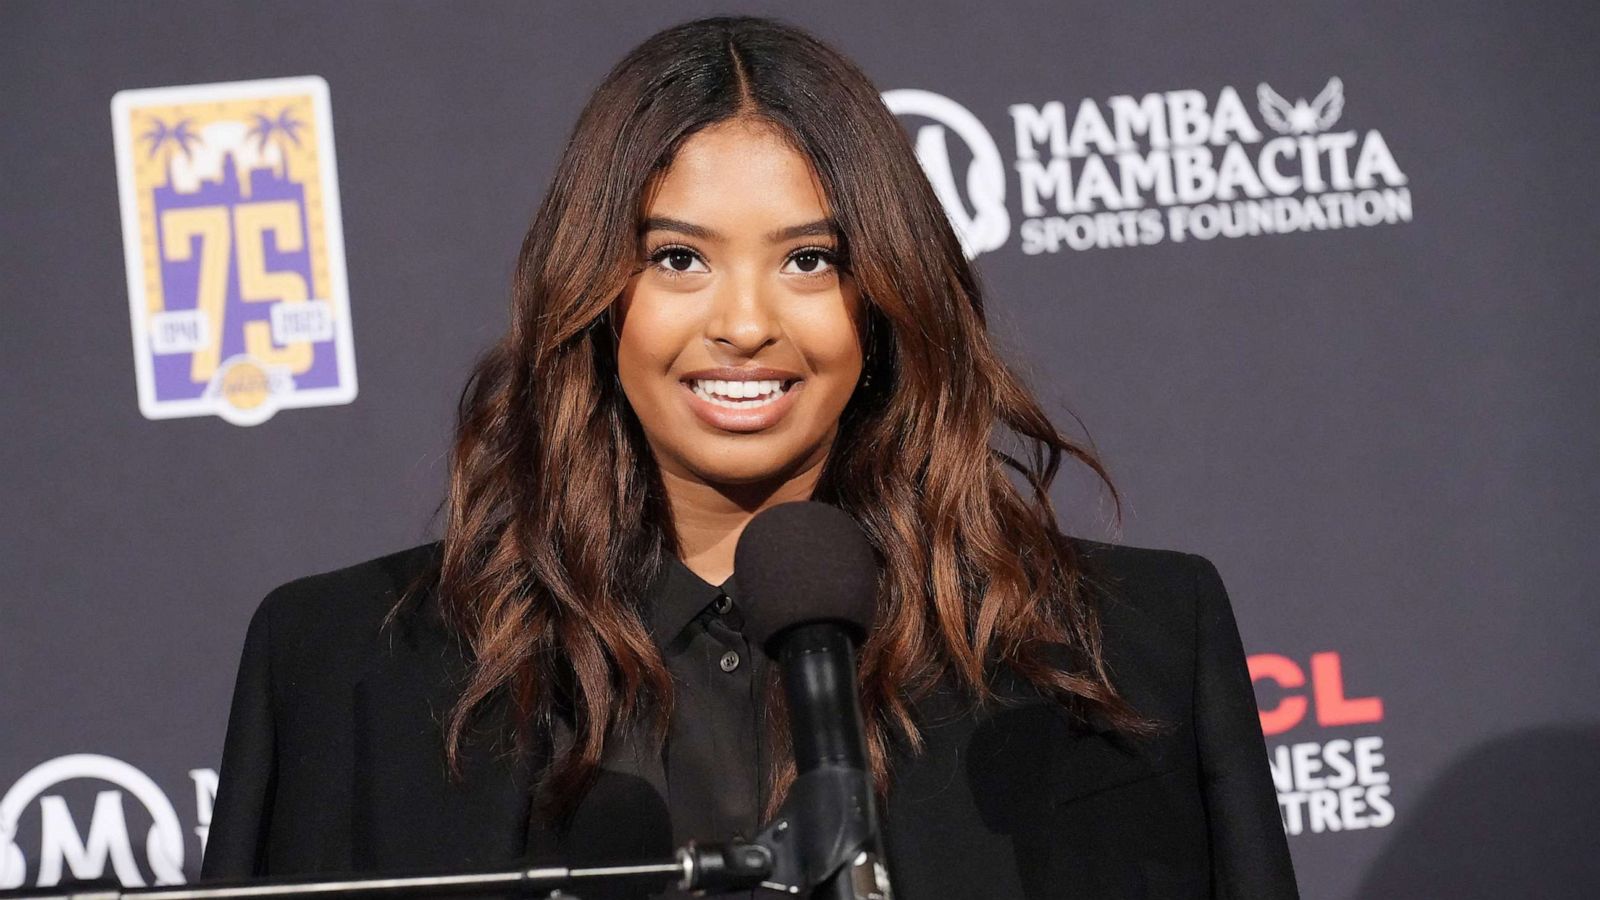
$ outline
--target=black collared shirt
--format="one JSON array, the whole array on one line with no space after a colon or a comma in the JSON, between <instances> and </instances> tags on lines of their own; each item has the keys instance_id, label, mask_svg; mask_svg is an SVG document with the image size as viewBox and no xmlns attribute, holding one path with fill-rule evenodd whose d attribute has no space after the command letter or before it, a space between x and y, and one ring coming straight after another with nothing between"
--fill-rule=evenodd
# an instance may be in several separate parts
<instances>
[{"instance_id":1,"label":"black collared shirt","mask_svg":"<svg viewBox=\"0 0 1600 900\"><path fill-rule=\"evenodd\" d=\"M737 583L731 575L720 587L706 582L672 553L649 590L648 623L674 681L675 694L669 734L662 753L674 843L726 841L735 836L752 837L759 830L766 755L761 719L764 677L768 660L742 633L743 617Z\"/></svg>"},{"instance_id":2,"label":"black collared shirt","mask_svg":"<svg viewBox=\"0 0 1600 900\"><path fill-rule=\"evenodd\" d=\"M742 634L744 619L739 588L732 576L719 586L708 583L670 552L645 592L645 625L659 648L674 684L673 705L665 741L660 741L646 722L635 721L617 726L608 736L596 780L578 803L571 823L556 836L534 821L528 844L530 851L557 860L594 864L615 864L662 857L692 841L702 844L752 838L760 831L769 753L763 726L765 685L771 661ZM763 890L708 895L724 899L779 895Z\"/></svg>"},{"instance_id":3,"label":"black collared shirt","mask_svg":"<svg viewBox=\"0 0 1600 900\"><path fill-rule=\"evenodd\" d=\"M557 841L553 858L615 863L656 857L689 843L725 843L737 837L752 838L760 830L768 755L762 721L769 659L744 636L740 592L732 576L720 586L709 584L671 553L646 591L646 623L674 682L673 709L664 743L640 723L620 727L609 735L596 782L578 804L570 834L589 836L578 843ZM712 894L722 899L776 896L767 891Z\"/></svg>"}]
</instances>

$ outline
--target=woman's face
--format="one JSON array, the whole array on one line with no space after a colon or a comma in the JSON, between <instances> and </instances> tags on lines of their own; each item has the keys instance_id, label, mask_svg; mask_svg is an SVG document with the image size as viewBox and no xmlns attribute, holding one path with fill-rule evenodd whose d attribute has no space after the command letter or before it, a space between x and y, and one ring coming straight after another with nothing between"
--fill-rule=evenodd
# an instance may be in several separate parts
<instances>
[{"instance_id":1,"label":"woman's face","mask_svg":"<svg viewBox=\"0 0 1600 900\"><path fill-rule=\"evenodd\" d=\"M713 485L780 484L822 463L834 438L839 418L862 371L861 300L851 277L839 267L839 243L822 190L806 157L792 149L770 126L732 119L702 130L689 138L643 202L640 244L642 270L631 278L618 301L618 374L624 391L665 474Z\"/></svg>"}]
</instances>

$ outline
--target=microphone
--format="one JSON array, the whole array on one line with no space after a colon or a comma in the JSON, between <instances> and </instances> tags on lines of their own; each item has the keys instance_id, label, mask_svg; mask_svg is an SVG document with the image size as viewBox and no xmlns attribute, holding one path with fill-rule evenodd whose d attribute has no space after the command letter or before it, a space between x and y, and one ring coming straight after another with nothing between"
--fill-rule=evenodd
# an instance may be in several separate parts
<instances>
[{"instance_id":1,"label":"microphone","mask_svg":"<svg viewBox=\"0 0 1600 900\"><path fill-rule=\"evenodd\" d=\"M775 849L774 869L766 885L791 893L811 889L811 896L831 900L866 900L891 896L882 854L856 677L855 648L865 639L876 606L877 566L872 548L854 520L839 508L816 502L793 502L769 508L751 519L740 536L735 553L735 570L741 589L751 598L746 607L745 630L777 662L788 707L797 778L778 818L764 830L761 842Z\"/></svg>"}]
</instances>

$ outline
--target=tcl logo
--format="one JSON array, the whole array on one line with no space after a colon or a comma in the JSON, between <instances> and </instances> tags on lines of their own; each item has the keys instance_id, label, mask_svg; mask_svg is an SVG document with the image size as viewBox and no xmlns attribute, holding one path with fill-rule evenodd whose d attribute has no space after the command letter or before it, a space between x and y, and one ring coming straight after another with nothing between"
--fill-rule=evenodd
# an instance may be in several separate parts
<instances>
[{"instance_id":1,"label":"tcl logo","mask_svg":"<svg viewBox=\"0 0 1600 900\"><path fill-rule=\"evenodd\" d=\"M1260 705L1259 712L1262 729L1266 736L1278 735L1293 729L1304 721L1308 712L1314 711L1316 724L1326 727L1380 722L1383 718L1383 702L1377 697L1350 698L1346 695L1340 657L1337 652L1317 652L1310 657L1309 672L1294 660L1283 655L1268 653L1248 656L1248 667L1252 682L1258 686L1265 682L1271 682L1283 695L1275 706ZM1309 683L1309 697L1305 690Z\"/></svg>"}]
</instances>

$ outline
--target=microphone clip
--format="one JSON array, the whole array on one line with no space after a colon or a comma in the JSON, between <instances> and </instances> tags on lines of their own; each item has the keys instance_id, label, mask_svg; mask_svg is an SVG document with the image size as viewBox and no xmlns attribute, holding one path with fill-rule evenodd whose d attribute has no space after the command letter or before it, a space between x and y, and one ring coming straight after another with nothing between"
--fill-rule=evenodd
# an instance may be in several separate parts
<instances>
[{"instance_id":1,"label":"microphone clip","mask_svg":"<svg viewBox=\"0 0 1600 900\"><path fill-rule=\"evenodd\" d=\"M798 776L777 816L754 840L772 853L772 869L760 886L799 897L811 897L815 889L828 883L837 886L831 895L854 900L892 900L888 875L881 859L875 825L878 820L869 776L859 768L825 763Z\"/></svg>"}]
</instances>

